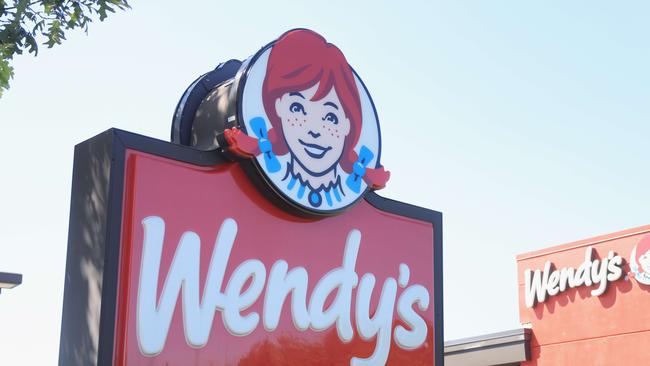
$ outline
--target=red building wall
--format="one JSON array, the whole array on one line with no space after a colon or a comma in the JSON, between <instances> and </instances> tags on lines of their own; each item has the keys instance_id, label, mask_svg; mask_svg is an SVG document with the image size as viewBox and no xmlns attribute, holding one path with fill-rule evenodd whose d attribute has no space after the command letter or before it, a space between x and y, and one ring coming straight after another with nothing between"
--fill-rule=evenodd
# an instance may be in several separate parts
<instances>
[{"instance_id":1,"label":"red building wall","mask_svg":"<svg viewBox=\"0 0 650 366\"><path fill-rule=\"evenodd\" d=\"M631 255L633 250L650 231L650 225L588 239L517 256L520 318L522 324L532 325L531 361L521 364L527 366L590 365L650 365L650 286L640 282L630 273ZM567 267L578 268L585 260L585 253L589 246L593 248L593 259L604 259L611 250L623 258L623 275L619 279L609 283L606 292L600 296L592 296L591 292L599 285L576 287L546 298L545 302L535 304L533 308L527 308L525 301L525 269L544 270L546 261L551 261L557 270Z\"/></svg>"}]
</instances>

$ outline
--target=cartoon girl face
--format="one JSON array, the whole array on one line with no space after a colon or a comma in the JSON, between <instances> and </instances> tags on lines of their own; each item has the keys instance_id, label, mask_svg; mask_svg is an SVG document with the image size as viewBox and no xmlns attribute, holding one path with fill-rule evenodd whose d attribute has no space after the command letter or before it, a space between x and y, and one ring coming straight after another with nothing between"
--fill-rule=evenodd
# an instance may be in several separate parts
<instances>
[{"instance_id":1,"label":"cartoon girl face","mask_svg":"<svg viewBox=\"0 0 650 366\"><path fill-rule=\"evenodd\" d=\"M346 139L350 132L350 120L345 116L342 105L334 88L330 89L329 93L319 100L312 100L317 92L319 84L318 83L307 89L286 93L275 101L275 110L280 119L285 141L296 162L309 173L316 176L322 175L335 168L343 153Z\"/></svg>"},{"instance_id":2,"label":"cartoon girl face","mask_svg":"<svg viewBox=\"0 0 650 366\"><path fill-rule=\"evenodd\" d=\"M245 75L241 121L245 127L243 135L232 129L224 131L229 151L242 157L254 157L258 170L283 198L304 212L322 214L337 213L357 202L367 189L381 189L389 178L389 173L379 165L380 137L374 108L365 89L340 50L313 31L299 29L286 32L267 49L251 60Z\"/></svg>"},{"instance_id":3,"label":"cartoon girl face","mask_svg":"<svg viewBox=\"0 0 650 366\"><path fill-rule=\"evenodd\" d=\"M281 156L289 152L291 160L289 170L293 177L299 177L303 182L307 181L311 190L317 190L339 184L338 178L341 171L351 175L353 166L359 158L355 149L360 137L363 121L360 95L355 77L344 56L338 48L326 42L322 36L307 30L295 30L285 34L274 44L269 55L262 87L262 99L270 127L279 138L278 143L274 143L273 148L274 153Z\"/></svg>"},{"instance_id":4,"label":"cartoon girl face","mask_svg":"<svg viewBox=\"0 0 650 366\"><path fill-rule=\"evenodd\" d=\"M650 273L650 250L649 250L642 254L638 257L638 262L639 266L643 269L644 272Z\"/></svg>"}]
</instances>

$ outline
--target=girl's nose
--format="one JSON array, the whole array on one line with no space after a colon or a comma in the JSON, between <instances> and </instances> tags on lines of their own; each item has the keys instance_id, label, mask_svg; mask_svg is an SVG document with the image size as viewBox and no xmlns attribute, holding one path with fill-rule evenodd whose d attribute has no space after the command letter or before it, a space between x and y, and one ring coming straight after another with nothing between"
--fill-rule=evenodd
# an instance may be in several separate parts
<instances>
[{"instance_id":1,"label":"girl's nose","mask_svg":"<svg viewBox=\"0 0 650 366\"><path fill-rule=\"evenodd\" d=\"M316 133L310 130L308 133L310 135L314 138L317 138L321 136L321 134L320 133Z\"/></svg>"}]
</instances>

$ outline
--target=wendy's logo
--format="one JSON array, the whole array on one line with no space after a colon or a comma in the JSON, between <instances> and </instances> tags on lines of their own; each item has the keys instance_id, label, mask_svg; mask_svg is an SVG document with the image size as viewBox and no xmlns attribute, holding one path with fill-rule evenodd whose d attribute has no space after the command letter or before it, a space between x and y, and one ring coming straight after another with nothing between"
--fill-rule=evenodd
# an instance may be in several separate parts
<instances>
[{"instance_id":1,"label":"wendy's logo","mask_svg":"<svg viewBox=\"0 0 650 366\"><path fill-rule=\"evenodd\" d=\"M638 282L645 285L650 285L650 233L641 238L637 245L634 247L630 256L630 265L631 273Z\"/></svg>"},{"instance_id":2,"label":"wendy's logo","mask_svg":"<svg viewBox=\"0 0 650 366\"><path fill-rule=\"evenodd\" d=\"M242 127L225 131L228 149L238 155L255 159L259 169L279 193L294 204L307 211L322 214L341 211L356 202L368 188L375 189L384 187L389 175L379 163L381 149L379 128L375 110L366 88L350 67L341 51L318 34L308 30L295 30L286 33L250 61L241 100Z\"/></svg>"},{"instance_id":3,"label":"wendy's logo","mask_svg":"<svg viewBox=\"0 0 650 366\"><path fill-rule=\"evenodd\" d=\"M355 204L367 190L384 188L390 174L380 164L381 142L378 118L369 93L340 50L312 30L298 29L287 32L244 62L230 61L196 81L186 92L178 107L173 136L182 143L182 122L176 123L184 113L188 115L188 98L201 87L214 88L203 99L193 116L191 135L186 143L206 150L219 148L231 156L242 161L246 171L261 183L280 204L298 209L302 213L317 215L331 215L341 212Z\"/></svg>"}]
</instances>

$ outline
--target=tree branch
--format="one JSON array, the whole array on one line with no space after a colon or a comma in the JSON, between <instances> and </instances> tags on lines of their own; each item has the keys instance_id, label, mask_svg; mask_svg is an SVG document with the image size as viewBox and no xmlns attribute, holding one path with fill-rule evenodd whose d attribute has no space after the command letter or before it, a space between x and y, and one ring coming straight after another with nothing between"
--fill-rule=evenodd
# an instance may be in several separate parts
<instances>
[{"instance_id":1,"label":"tree branch","mask_svg":"<svg viewBox=\"0 0 650 366\"><path fill-rule=\"evenodd\" d=\"M32 1L32 2L26 5L25 8L28 8L32 6L33 5L35 5L41 1ZM10 10L15 10L19 7L15 6L11 6L13 7L5 7L5 11Z\"/></svg>"}]
</instances>

